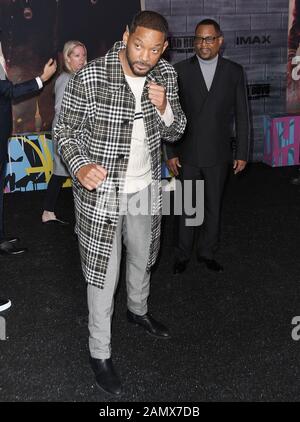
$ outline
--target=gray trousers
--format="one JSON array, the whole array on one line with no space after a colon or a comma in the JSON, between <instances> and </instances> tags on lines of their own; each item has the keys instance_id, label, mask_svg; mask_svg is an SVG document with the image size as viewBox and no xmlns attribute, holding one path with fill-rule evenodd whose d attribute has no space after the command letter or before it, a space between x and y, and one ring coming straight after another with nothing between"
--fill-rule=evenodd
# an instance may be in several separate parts
<instances>
[{"instance_id":1,"label":"gray trousers","mask_svg":"<svg viewBox=\"0 0 300 422\"><path fill-rule=\"evenodd\" d=\"M147 261L148 261L151 238L151 215L148 211L145 215L133 215L129 209L126 215L120 215L116 230L112 251L108 266L104 288L100 289L94 286L89 284L87 288L87 294L89 313L89 347L91 357L98 359L108 359L111 355L111 322L114 309L114 296L119 277L119 271L122 249L122 236L126 249L126 276L127 298L127 306L130 311L138 315L145 315L147 312L147 300L149 295L150 285L150 273L146 272ZM129 202L133 195L129 194L127 197Z\"/></svg>"}]
</instances>

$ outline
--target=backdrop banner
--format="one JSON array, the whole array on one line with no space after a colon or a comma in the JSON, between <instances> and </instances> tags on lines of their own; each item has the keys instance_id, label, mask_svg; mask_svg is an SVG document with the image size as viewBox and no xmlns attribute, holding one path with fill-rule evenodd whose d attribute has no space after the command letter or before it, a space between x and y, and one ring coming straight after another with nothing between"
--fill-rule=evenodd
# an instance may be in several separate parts
<instances>
[{"instance_id":1,"label":"backdrop banner","mask_svg":"<svg viewBox=\"0 0 300 422\"><path fill-rule=\"evenodd\" d=\"M121 39L123 32L135 13L139 12L141 5L140 0L112 0L106 1L96 0L0 0L0 26L2 30L2 46L8 68L8 76L14 83L26 80L41 74L44 65L50 57L55 57L61 63L61 54L64 43L71 39L80 39L87 47L89 60L105 54L115 41ZM53 88L55 78L46 85L41 94L18 102L14 107L14 134L18 133L46 131L50 129L54 113Z\"/></svg>"},{"instance_id":2,"label":"backdrop banner","mask_svg":"<svg viewBox=\"0 0 300 422\"><path fill-rule=\"evenodd\" d=\"M300 40L300 0L289 0L289 14L288 37L288 54L287 77L287 113L300 113L300 50L299 46Z\"/></svg>"}]
</instances>

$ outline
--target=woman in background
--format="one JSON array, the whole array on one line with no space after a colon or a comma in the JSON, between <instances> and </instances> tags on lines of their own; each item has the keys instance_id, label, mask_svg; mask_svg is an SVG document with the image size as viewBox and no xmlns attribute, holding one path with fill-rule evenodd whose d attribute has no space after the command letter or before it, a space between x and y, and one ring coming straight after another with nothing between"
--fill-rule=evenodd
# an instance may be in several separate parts
<instances>
[{"instance_id":1,"label":"woman in background","mask_svg":"<svg viewBox=\"0 0 300 422\"><path fill-rule=\"evenodd\" d=\"M69 80L73 74L81 69L87 62L87 51L85 45L79 41L75 40L72 40L65 43L63 51L63 71L57 79L55 85L54 91L55 95L55 114L52 126L52 130L57 123L62 101L65 88ZM45 224L57 224L66 225L68 223L56 217L55 210L55 206L62 186L68 177L69 175L68 171L64 163L58 153L56 143L54 143L54 154L53 173L49 182L44 203L44 210L42 216L42 222Z\"/></svg>"}]
</instances>

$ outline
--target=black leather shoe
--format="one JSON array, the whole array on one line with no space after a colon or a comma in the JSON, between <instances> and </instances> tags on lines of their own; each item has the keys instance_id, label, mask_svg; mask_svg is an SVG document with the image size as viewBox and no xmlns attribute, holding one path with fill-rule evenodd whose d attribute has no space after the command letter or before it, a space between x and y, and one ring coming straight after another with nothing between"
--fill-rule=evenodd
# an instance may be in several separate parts
<instances>
[{"instance_id":1,"label":"black leather shoe","mask_svg":"<svg viewBox=\"0 0 300 422\"><path fill-rule=\"evenodd\" d=\"M223 272L224 270L223 266L213 259L209 259L204 257L198 257L198 261L201 263L205 263L206 266L209 270L217 272Z\"/></svg>"},{"instance_id":2,"label":"black leather shoe","mask_svg":"<svg viewBox=\"0 0 300 422\"><path fill-rule=\"evenodd\" d=\"M181 273L185 271L187 266L187 261L182 261L176 260L178 261L175 261L173 268L173 274L177 274Z\"/></svg>"},{"instance_id":3,"label":"black leather shoe","mask_svg":"<svg viewBox=\"0 0 300 422\"><path fill-rule=\"evenodd\" d=\"M111 358L107 359L98 359L90 357L90 363L93 371L95 375L97 384L99 388L106 392L110 394L117 395L121 395L122 391L121 383L118 376L115 371Z\"/></svg>"},{"instance_id":4,"label":"black leather shoe","mask_svg":"<svg viewBox=\"0 0 300 422\"><path fill-rule=\"evenodd\" d=\"M169 333L169 330L162 324L154 320L154 318L148 313L142 316L137 315L128 310L127 311L127 316L128 322L138 325L144 328L147 332L149 334L157 338L164 339L168 339L171 337Z\"/></svg>"},{"instance_id":5,"label":"black leather shoe","mask_svg":"<svg viewBox=\"0 0 300 422\"><path fill-rule=\"evenodd\" d=\"M0 254L5 255L18 255L22 254L27 251L27 248L19 248L14 245L14 242L8 241L5 240L0 243Z\"/></svg>"}]
</instances>

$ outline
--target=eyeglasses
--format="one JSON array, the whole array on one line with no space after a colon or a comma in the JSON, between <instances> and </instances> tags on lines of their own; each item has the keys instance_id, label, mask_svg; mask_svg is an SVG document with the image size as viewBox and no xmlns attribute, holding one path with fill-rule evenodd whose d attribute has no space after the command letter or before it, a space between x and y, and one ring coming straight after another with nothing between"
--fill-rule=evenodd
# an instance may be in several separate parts
<instances>
[{"instance_id":1,"label":"eyeglasses","mask_svg":"<svg viewBox=\"0 0 300 422\"><path fill-rule=\"evenodd\" d=\"M198 44L205 42L207 44L212 44L214 43L216 39L221 37L221 35L217 35L219 36L206 36L208 37L195 36L194 39L195 43L199 43Z\"/></svg>"}]
</instances>

